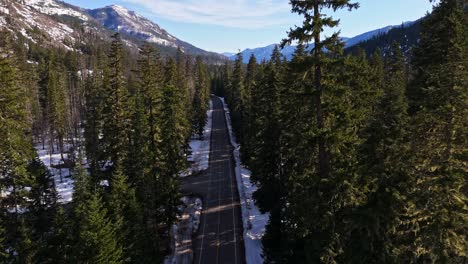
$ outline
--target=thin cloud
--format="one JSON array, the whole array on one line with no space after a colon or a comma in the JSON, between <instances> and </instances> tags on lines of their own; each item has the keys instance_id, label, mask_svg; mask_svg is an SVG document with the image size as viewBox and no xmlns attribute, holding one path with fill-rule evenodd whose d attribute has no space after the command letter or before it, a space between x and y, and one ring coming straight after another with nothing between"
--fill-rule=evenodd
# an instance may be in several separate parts
<instances>
[{"instance_id":1,"label":"thin cloud","mask_svg":"<svg viewBox=\"0 0 468 264\"><path fill-rule=\"evenodd\" d=\"M287 14L288 16L290 8L287 0L191 0L124 0L127 2L139 5L148 9L148 11L159 17L175 21L182 22L204 24L241 28L261 28L288 23Z\"/></svg>"}]
</instances>

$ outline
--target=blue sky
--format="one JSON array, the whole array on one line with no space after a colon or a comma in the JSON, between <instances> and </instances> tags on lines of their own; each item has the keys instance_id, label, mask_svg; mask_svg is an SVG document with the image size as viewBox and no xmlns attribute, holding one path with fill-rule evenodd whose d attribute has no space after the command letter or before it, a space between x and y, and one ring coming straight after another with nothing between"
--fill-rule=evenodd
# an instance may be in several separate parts
<instances>
[{"instance_id":1,"label":"blue sky","mask_svg":"<svg viewBox=\"0 0 468 264\"><path fill-rule=\"evenodd\" d=\"M290 7L287 0L66 0L64 1L85 8L96 8L113 4L117 4L140 13L158 24L172 34L179 38L205 50L220 52L235 52L239 50L264 46L281 41L286 35L288 29L301 23L301 18L290 12ZM432 7L428 0L357 0L360 4L360 8L351 12L342 10L332 15L341 19L340 29L343 37L352 37L362 33L389 25L397 25L403 22L415 20L425 15ZM332 32L326 30L326 35Z\"/></svg>"}]
</instances>

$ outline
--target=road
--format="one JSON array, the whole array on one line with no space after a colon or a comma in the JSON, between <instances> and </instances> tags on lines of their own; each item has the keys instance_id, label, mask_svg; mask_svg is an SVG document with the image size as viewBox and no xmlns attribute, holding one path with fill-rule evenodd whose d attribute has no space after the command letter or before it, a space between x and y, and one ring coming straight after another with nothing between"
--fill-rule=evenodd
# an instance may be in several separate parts
<instances>
[{"instance_id":1,"label":"road","mask_svg":"<svg viewBox=\"0 0 468 264\"><path fill-rule=\"evenodd\" d=\"M196 236L193 242L194 253L193 263L198 264L215 264L220 263L227 264L231 264L245 263L245 256L242 235L242 224L239 198L234 171L234 161L232 155L232 149L226 124L225 115L222 103L220 99L212 96L213 106L212 133L211 138L211 149L209 167L207 171L198 176L193 176L183 179L182 186L182 191L186 193L191 193L202 197L203 203L203 208L201 222Z\"/></svg>"}]
</instances>

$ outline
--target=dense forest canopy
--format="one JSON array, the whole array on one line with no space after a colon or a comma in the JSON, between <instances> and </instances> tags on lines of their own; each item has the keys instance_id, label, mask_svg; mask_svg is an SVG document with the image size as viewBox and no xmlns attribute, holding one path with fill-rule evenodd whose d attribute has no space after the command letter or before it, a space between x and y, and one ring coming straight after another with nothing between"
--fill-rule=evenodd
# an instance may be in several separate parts
<instances>
[{"instance_id":1,"label":"dense forest canopy","mask_svg":"<svg viewBox=\"0 0 468 264\"><path fill-rule=\"evenodd\" d=\"M292 11L303 17L303 24L290 30L283 44L299 43L292 60L286 61L277 46L268 62L258 62L253 55L246 66L240 52L235 61L219 65L204 57L192 57L180 49L175 53L165 53L146 43L134 50L126 46L118 33L109 40L97 38L74 50L38 44L11 31L0 31L0 263L160 263L168 253L169 228L178 220L181 195L179 173L187 168L188 141L192 136L202 137L211 93L226 98L244 164L252 171L252 182L259 187L254 196L256 205L270 216L262 242L265 263L466 263L468 256L467 160L468 110L468 18L465 0L442 0L435 2L433 11L413 26L394 30L346 50L338 32L325 38L324 28L336 29L340 21L325 14L342 9L352 11L360 6L351 0L290 0ZM46 149L57 154L61 162L55 170L69 169L74 183L73 200L62 203L48 167L37 154Z\"/></svg>"}]
</instances>

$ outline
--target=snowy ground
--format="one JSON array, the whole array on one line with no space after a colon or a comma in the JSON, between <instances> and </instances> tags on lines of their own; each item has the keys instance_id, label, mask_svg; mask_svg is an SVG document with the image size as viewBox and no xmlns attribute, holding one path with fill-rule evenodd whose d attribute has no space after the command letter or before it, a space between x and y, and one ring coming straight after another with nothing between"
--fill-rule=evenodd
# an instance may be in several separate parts
<instances>
[{"instance_id":1,"label":"snowy ground","mask_svg":"<svg viewBox=\"0 0 468 264\"><path fill-rule=\"evenodd\" d=\"M223 103L226 115L226 119L229 131L231 143L233 145L234 149L233 153L236 164L235 171L242 212L243 226L244 231L243 235L245 247L246 261L247 264L258 264L263 263L261 238L262 238L265 232L265 227L269 219L269 214L261 214L259 210L254 203L252 196L257 189L255 185L251 183L250 178L251 172L242 166L240 158L240 153L239 151L240 147L237 143L233 131L228 107L223 98L220 98Z\"/></svg>"},{"instance_id":2,"label":"snowy ground","mask_svg":"<svg viewBox=\"0 0 468 264\"><path fill-rule=\"evenodd\" d=\"M189 264L193 262L192 235L196 233L200 224L200 220L202 208L202 203L201 198L184 196L182 200L183 205L179 208L182 213L177 224L173 225L171 229L171 248L174 253L171 255L166 257L163 264Z\"/></svg>"},{"instance_id":3,"label":"snowy ground","mask_svg":"<svg viewBox=\"0 0 468 264\"><path fill-rule=\"evenodd\" d=\"M210 106L207 112L207 121L205 126L203 135L202 139L199 139L198 136L193 136L189 143L192 153L188 156L187 160L192 164L189 169L180 174L181 177L184 177L192 175L204 170L208 169L209 163L210 147L210 143L212 124L212 101L210 100L209 104Z\"/></svg>"},{"instance_id":4,"label":"snowy ground","mask_svg":"<svg viewBox=\"0 0 468 264\"><path fill-rule=\"evenodd\" d=\"M74 181L72 177L70 169L66 168L56 168L60 165L63 165L63 161L59 152L57 146L54 146L54 151L46 144L44 149L42 148L42 144L36 144L35 147L40 159L49 170L52 175L54 179L55 186L58 196L58 203L68 203L72 201L73 190L74 186ZM69 152L70 145L65 144L64 148L64 152ZM68 159L68 154L64 153L64 159Z\"/></svg>"}]
</instances>

